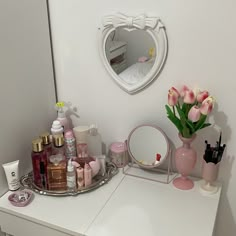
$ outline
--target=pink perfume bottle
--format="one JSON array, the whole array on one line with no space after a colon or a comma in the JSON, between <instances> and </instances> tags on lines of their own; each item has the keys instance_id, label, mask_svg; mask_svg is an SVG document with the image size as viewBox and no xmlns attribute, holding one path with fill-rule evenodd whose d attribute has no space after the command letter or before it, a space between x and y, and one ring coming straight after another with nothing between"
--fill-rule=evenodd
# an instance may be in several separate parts
<instances>
[{"instance_id":1,"label":"pink perfume bottle","mask_svg":"<svg viewBox=\"0 0 236 236\"><path fill-rule=\"evenodd\" d=\"M47 161L47 157L46 153L43 148L43 144L42 139L38 138L32 141L32 151L31 156L32 160L33 172L34 181L35 185L41 188L46 188L46 185L48 184L45 183L46 175Z\"/></svg>"},{"instance_id":2,"label":"pink perfume bottle","mask_svg":"<svg viewBox=\"0 0 236 236\"><path fill-rule=\"evenodd\" d=\"M40 135L40 139L41 137L43 143L43 147L47 155L47 158L52 155L52 144L50 140L50 136L49 132L44 132L46 133L43 133Z\"/></svg>"},{"instance_id":3,"label":"pink perfume bottle","mask_svg":"<svg viewBox=\"0 0 236 236\"><path fill-rule=\"evenodd\" d=\"M56 134L58 135L54 135L53 139L53 143L52 154L55 155L60 154L64 156L65 156L64 140L64 138L62 134Z\"/></svg>"}]
</instances>

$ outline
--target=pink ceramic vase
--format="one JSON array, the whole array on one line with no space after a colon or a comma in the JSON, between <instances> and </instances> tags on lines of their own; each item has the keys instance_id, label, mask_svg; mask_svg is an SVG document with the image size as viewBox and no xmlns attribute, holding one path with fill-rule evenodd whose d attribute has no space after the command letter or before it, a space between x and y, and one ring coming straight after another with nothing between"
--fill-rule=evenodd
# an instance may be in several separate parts
<instances>
[{"instance_id":1,"label":"pink ceramic vase","mask_svg":"<svg viewBox=\"0 0 236 236\"><path fill-rule=\"evenodd\" d=\"M188 190L193 188L194 184L192 180L191 180L187 177L191 172L195 166L197 158L197 154L196 152L191 146L192 141L195 139L196 135L195 133L191 138L185 138L180 135L179 133L179 137L183 143L182 147L177 148L175 152L175 161L176 167L178 171L181 175L182 176L175 179L174 178L173 185L177 188L183 190Z\"/></svg>"}]
</instances>

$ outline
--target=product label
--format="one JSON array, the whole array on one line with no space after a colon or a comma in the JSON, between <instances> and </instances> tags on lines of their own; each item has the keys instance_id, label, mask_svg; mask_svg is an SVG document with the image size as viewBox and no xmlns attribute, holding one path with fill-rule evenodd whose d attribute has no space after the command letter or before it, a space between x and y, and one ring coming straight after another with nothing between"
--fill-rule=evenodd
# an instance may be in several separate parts
<instances>
[{"instance_id":1,"label":"product label","mask_svg":"<svg viewBox=\"0 0 236 236\"><path fill-rule=\"evenodd\" d=\"M15 178L13 179L12 180L10 183L9 189L12 190L16 190L20 187L20 183L19 183L18 179Z\"/></svg>"}]
</instances>

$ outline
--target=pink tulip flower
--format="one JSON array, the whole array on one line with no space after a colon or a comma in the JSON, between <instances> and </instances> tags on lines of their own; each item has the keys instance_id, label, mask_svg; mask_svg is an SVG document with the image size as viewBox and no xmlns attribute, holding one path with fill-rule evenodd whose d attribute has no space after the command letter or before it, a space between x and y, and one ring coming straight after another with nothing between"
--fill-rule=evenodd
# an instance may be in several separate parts
<instances>
[{"instance_id":1,"label":"pink tulip flower","mask_svg":"<svg viewBox=\"0 0 236 236\"><path fill-rule=\"evenodd\" d=\"M195 101L195 95L193 91L191 90L186 90L185 93L183 100L184 103L189 104L193 104Z\"/></svg>"},{"instance_id":2,"label":"pink tulip flower","mask_svg":"<svg viewBox=\"0 0 236 236\"><path fill-rule=\"evenodd\" d=\"M204 101L203 101L201 106L200 109L201 114L206 115L207 115L212 111L215 100L212 96L207 97Z\"/></svg>"},{"instance_id":3,"label":"pink tulip flower","mask_svg":"<svg viewBox=\"0 0 236 236\"><path fill-rule=\"evenodd\" d=\"M197 122L200 118L201 115L200 108L195 105L196 106L193 106L190 110L188 114L188 119L192 121L193 122Z\"/></svg>"},{"instance_id":4,"label":"pink tulip flower","mask_svg":"<svg viewBox=\"0 0 236 236\"><path fill-rule=\"evenodd\" d=\"M178 103L178 99L180 95L177 89L173 87L168 91L168 103L170 106L174 106Z\"/></svg>"},{"instance_id":5,"label":"pink tulip flower","mask_svg":"<svg viewBox=\"0 0 236 236\"><path fill-rule=\"evenodd\" d=\"M197 96L197 100L200 104L201 103L209 96L209 92L205 90L204 91L200 91Z\"/></svg>"},{"instance_id":6,"label":"pink tulip flower","mask_svg":"<svg viewBox=\"0 0 236 236\"><path fill-rule=\"evenodd\" d=\"M180 92L180 96L183 97L185 96L185 92L191 90L185 85L181 88Z\"/></svg>"}]
</instances>

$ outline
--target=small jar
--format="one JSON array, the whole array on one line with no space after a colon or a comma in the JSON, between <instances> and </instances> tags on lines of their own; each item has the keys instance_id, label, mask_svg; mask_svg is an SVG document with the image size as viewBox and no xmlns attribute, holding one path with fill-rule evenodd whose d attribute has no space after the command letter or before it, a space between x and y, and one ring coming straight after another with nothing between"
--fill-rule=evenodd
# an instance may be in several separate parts
<instances>
[{"instance_id":1,"label":"small jar","mask_svg":"<svg viewBox=\"0 0 236 236\"><path fill-rule=\"evenodd\" d=\"M111 144L110 149L110 157L112 162L119 168L126 166L128 163L128 158L127 147L125 143L121 142L115 142Z\"/></svg>"}]
</instances>

